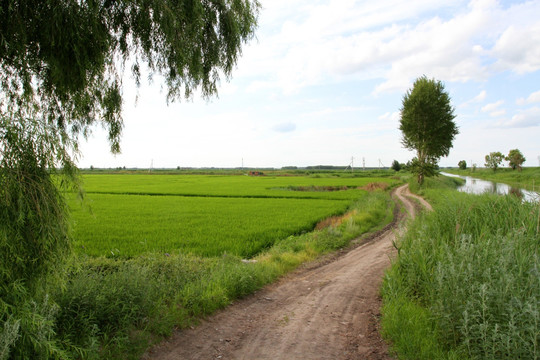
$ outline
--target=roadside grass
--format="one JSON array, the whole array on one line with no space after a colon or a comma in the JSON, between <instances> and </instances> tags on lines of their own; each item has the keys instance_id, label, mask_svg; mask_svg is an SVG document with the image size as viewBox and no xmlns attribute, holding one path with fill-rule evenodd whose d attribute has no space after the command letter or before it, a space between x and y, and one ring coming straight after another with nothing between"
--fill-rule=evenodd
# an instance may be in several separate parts
<instances>
[{"instance_id":1,"label":"roadside grass","mask_svg":"<svg viewBox=\"0 0 540 360\"><path fill-rule=\"evenodd\" d=\"M409 359L540 359L540 204L524 203L512 196L468 195L448 188L448 179L432 179L420 192L434 205L435 212L422 214L411 224L407 233L397 242L398 256L385 276L381 292L383 297L382 322L383 332L400 358Z\"/></svg>"},{"instance_id":2,"label":"roadside grass","mask_svg":"<svg viewBox=\"0 0 540 360\"><path fill-rule=\"evenodd\" d=\"M505 168L503 167L494 172L492 169L483 168L479 169L477 168L474 172L470 169L461 170L459 169L444 169L445 172L465 176L469 176L492 181L505 183L515 187L519 187L538 192L540 192L540 167L524 167L521 172L510 168Z\"/></svg>"},{"instance_id":3,"label":"roadside grass","mask_svg":"<svg viewBox=\"0 0 540 360\"><path fill-rule=\"evenodd\" d=\"M65 286L57 289L52 296L58 307L54 330L59 342L71 358L96 359L138 359L144 350L172 332L176 328L184 328L197 323L200 319L273 281L280 276L321 255L345 247L353 239L366 233L378 230L393 219L393 204L388 192L377 190L367 194L352 205L343 221L312 232L284 238L253 258L251 262L242 261L241 257L228 253L213 257L205 257L174 251L168 254L151 252L129 259L118 259L77 255L72 261Z\"/></svg>"}]
</instances>

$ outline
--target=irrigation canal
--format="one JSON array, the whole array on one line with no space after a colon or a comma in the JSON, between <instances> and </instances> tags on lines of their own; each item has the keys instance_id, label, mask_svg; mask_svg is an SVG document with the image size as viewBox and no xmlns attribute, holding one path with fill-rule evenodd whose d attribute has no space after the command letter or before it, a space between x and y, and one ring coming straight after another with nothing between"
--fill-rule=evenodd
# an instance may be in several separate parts
<instances>
[{"instance_id":1,"label":"irrigation canal","mask_svg":"<svg viewBox=\"0 0 540 360\"><path fill-rule=\"evenodd\" d=\"M507 184L494 182L486 180L474 178L469 176L463 176L441 172L441 175L452 177L457 177L465 180L465 184L456 189L460 191L473 194L492 193L503 195L512 193L522 197L524 201L534 202L536 201L540 201L540 194L537 192L527 190L513 187Z\"/></svg>"}]
</instances>

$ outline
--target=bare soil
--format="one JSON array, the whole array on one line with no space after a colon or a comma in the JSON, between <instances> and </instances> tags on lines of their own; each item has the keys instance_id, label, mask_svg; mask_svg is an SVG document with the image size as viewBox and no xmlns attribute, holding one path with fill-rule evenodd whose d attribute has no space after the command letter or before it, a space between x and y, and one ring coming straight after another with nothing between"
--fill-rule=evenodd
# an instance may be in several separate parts
<instances>
[{"instance_id":1,"label":"bare soil","mask_svg":"<svg viewBox=\"0 0 540 360\"><path fill-rule=\"evenodd\" d=\"M394 190L394 201L406 211L399 211L393 224L356 247L330 259L309 265L301 269L245 299L241 300L205 320L197 327L176 332L170 339L151 349L144 355L143 359L340 359L391 359L387 345L381 338L379 331L379 322L381 302L379 291L384 271L390 264L390 258L395 255L392 243L398 233L404 230L407 218L413 218L419 207L432 208L424 200L410 193L406 185Z\"/></svg>"}]
</instances>

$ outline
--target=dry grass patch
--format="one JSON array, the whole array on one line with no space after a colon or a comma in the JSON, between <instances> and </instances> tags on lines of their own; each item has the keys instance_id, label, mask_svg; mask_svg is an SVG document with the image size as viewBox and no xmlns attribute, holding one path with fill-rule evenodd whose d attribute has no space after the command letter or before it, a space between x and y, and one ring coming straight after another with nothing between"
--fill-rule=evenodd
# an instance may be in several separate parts
<instances>
[{"instance_id":1,"label":"dry grass patch","mask_svg":"<svg viewBox=\"0 0 540 360\"><path fill-rule=\"evenodd\" d=\"M388 183L374 182L373 183L369 183L366 185L362 187L358 187L358 189L369 191L371 192L377 190L384 190L388 189L389 185Z\"/></svg>"},{"instance_id":2,"label":"dry grass patch","mask_svg":"<svg viewBox=\"0 0 540 360\"><path fill-rule=\"evenodd\" d=\"M345 214L337 216L332 216L322 220L316 225L315 230L321 230L331 226L333 227L337 227L341 225L344 221L346 221L352 217L356 214L356 211L352 211Z\"/></svg>"}]
</instances>

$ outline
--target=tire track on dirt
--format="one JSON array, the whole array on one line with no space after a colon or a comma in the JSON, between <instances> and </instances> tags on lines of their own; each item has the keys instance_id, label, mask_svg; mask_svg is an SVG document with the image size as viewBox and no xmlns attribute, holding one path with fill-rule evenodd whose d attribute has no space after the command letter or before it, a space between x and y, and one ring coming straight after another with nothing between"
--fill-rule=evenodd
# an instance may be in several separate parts
<instances>
[{"instance_id":1,"label":"tire track on dirt","mask_svg":"<svg viewBox=\"0 0 540 360\"><path fill-rule=\"evenodd\" d=\"M179 331L168 340L150 350L144 355L143 359L167 360L178 359L390 359L386 345L379 335L378 327L381 303L379 291L384 271L389 265L394 252L392 242L400 232L404 231L407 218L414 218L419 203L407 198L413 196L405 184L393 192L394 201L404 208L406 214L400 212L396 224L373 238L332 261L322 265L298 271L212 316L193 329ZM427 209L432 208L423 199L419 198L420 204Z\"/></svg>"}]
</instances>

